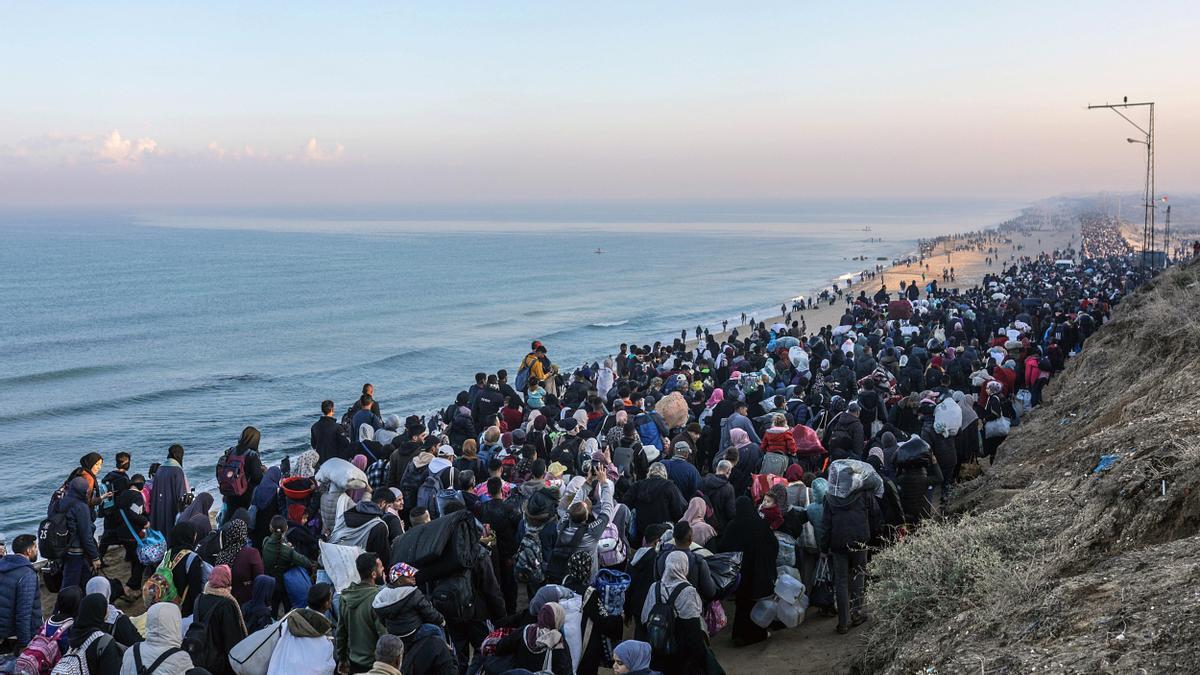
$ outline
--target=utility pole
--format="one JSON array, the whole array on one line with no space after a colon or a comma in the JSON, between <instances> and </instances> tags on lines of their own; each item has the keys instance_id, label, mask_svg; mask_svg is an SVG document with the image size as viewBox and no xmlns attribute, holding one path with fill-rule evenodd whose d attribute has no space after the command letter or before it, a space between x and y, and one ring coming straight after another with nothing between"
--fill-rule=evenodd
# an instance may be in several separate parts
<instances>
[{"instance_id":1,"label":"utility pole","mask_svg":"<svg viewBox=\"0 0 1200 675\"><path fill-rule=\"evenodd\" d=\"M1168 264L1171 254L1170 231L1170 226L1171 206L1168 202L1166 209L1166 213L1164 237L1165 241L1164 248L1168 259L1164 261L1164 266ZM1164 197L1162 201L1166 202L1168 198Z\"/></svg>"},{"instance_id":2,"label":"utility pole","mask_svg":"<svg viewBox=\"0 0 1200 675\"><path fill-rule=\"evenodd\" d=\"M1154 202L1155 184L1154 139L1154 102L1128 103L1127 96L1121 104L1088 105L1088 109L1110 109L1140 131L1146 140L1127 138L1128 143L1137 143L1145 145L1147 149L1144 197L1144 222L1142 246L1142 266L1147 268L1148 258L1155 247L1155 206ZM1135 107L1149 107L1149 121L1148 128L1144 128L1127 116L1122 110Z\"/></svg>"}]
</instances>

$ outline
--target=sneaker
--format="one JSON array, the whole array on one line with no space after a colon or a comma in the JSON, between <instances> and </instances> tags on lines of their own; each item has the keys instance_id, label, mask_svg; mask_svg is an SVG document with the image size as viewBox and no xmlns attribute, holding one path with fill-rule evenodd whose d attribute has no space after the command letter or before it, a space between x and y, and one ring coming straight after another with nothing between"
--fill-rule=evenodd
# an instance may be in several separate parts
<instances>
[{"instance_id":1,"label":"sneaker","mask_svg":"<svg viewBox=\"0 0 1200 675\"><path fill-rule=\"evenodd\" d=\"M868 621L870 617L864 614L859 614L852 617L851 625L856 627Z\"/></svg>"},{"instance_id":2,"label":"sneaker","mask_svg":"<svg viewBox=\"0 0 1200 675\"><path fill-rule=\"evenodd\" d=\"M836 632L843 635L848 633L850 629L848 626L839 623L836 627Z\"/></svg>"}]
</instances>

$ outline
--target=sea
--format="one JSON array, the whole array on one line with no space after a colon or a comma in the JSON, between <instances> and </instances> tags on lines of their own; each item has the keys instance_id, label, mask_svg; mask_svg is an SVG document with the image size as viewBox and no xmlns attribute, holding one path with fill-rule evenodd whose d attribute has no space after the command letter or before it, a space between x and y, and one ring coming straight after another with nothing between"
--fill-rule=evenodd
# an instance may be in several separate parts
<instances>
[{"instance_id":1,"label":"sea","mask_svg":"<svg viewBox=\"0 0 1200 675\"><path fill-rule=\"evenodd\" d=\"M478 372L515 371L531 340L542 340L554 362L568 370L615 353L620 343L670 340L684 329L738 324L742 312L761 318L777 314L780 304L812 293L838 278L915 251L918 238L991 226L1017 214L1024 204L993 201L867 201L863 202L564 204L296 209L292 208L0 211L0 486L0 532L9 537L35 530L54 491L86 452L100 452L110 469L118 450L132 453L134 473L164 460L169 444L182 443L190 482L211 490L216 460L247 424L261 429L264 458L270 463L304 450L322 399L332 398L340 414L370 381L384 414L425 414L448 405Z\"/></svg>"}]
</instances>

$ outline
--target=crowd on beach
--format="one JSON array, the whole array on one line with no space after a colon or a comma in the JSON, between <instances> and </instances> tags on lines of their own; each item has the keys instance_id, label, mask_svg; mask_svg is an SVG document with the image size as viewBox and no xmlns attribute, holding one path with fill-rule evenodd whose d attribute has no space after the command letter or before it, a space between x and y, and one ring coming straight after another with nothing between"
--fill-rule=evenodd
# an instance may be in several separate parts
<instances>
[{"instance_id":1,"label":"crowd on beach","mask_svg":"<svg viewBox=\"0 0 1200 675\"><path fill-rule=\"evenodd\" d=\"M437 414L422 416L384 409L369 383L348 408L324 400L310 434L310 449L268 467L261 456L259 430L248 425L218 461L215 492L193 492L184 471L188 452L176 444L143 474L134 472L131 453L116 453L110 471L103 456L89 452L49 499L46 519L35 533L19 535L0 562L0 628L14 672L125 674L370 673L374 675L490 673L722 673L711 645L726 634L736 648L762 642L781 630L800 630L809 611L836 617L840 635L869 620L862 604L870 555L909 536L953 500L956 486L1002 456L1004 438L1041 399L1043 389L1146 275L1114 224L1098 216L1082 220L1080 249L1021 255L968 290L912 283L849 297L840 321L809 334L801 322L744 325L719 339L706 331L651 345L622 345L614 356L574 369L554 364L549 346L535 340L514 372L480 373ZM998 234L951 240L951 245L992 247ZM50 614L43 617L40 580L56 597Z\"/></svg>"}]
</instances>

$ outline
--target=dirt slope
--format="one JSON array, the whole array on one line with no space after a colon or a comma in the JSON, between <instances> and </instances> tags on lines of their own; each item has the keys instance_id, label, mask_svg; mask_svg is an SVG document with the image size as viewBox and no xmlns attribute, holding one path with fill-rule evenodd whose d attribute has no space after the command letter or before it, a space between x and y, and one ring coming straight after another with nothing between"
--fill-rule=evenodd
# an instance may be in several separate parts
<instances>
[{"instance_id":1,"label":"dirt slope","mask_svg":"<svg viewBox=\"0 0 1200 675\"><path fill-rule=\"evenodd\" d=\"M986 475L961 488L954 508L962 517L932 526L874 559L868 600L876 620L855 666L865 672L1013 673L1020 672L1200 672L1200 434L1200 266L1194 264L1168 272L1119 304L1112 319L1046 390L1047 403L1027 417L1002 446L1001 459ZM1094 472L1103 454L1120 456L1108 471Z\"/></svg>"}]
</instances>

